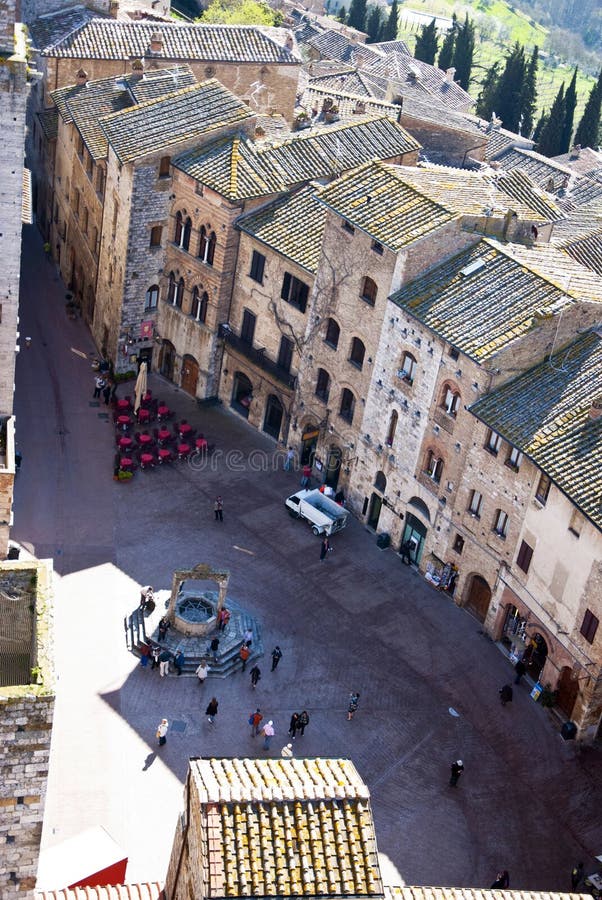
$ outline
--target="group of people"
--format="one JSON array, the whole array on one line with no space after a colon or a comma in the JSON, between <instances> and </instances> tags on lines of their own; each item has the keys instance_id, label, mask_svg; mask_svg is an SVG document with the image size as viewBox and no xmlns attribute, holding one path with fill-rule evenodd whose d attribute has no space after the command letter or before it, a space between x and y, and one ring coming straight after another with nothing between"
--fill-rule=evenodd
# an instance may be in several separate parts
<instances>
[{"instance_id":1,"label":"group of people","mask_svg":"<svg viewBox=\"0 0 602 900\"><path fill-rule=\"evenodd\" d=\"M108 374L108 365L106 371L99 371L94 380L94 384L93 399L100 399L101 394L107 407L116 400L117 383Z\"/></svg>"},{"instance_id":2,"label":"group of people","mask_svg":"<svg viewBox=\"0 0 602 900\"><path fill-rule=\"evenodd\" d=\"M160 676L163 677L169 674L170 663L173 662L174 667L178 676L182 674L183 668L185 664L185 655L179 647L174 654L157 644L143 644L140 649L141 659L141 667L146 668L150 659L152 669L158 668Z\"/></svg>"}]
</instances>

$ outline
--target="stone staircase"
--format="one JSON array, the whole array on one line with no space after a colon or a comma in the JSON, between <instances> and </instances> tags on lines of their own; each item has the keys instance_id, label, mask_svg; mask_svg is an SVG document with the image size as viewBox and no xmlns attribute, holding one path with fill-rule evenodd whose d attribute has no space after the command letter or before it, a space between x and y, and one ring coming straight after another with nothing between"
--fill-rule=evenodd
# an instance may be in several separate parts
<instances>
[{"instance_id":1,"label":"stone staircase","mask_svg":"<svg viewBox=\"0 0 602 900\"><path fill-rule=\"evenodd\" d=\"M130 617L123 621L131 650L136 656L141 656L141 644L155 645L168 650L173 656L180 648L184 654L185 662L182 668L182 675L194 675L196 669L202 660L207 660L209 665L209 677L224 678L242 669L242 663L239 654L245 630L250 629L254 635L250 648L251 654L247 663L247 670L252 667L254 661L264 654L261 632L258 622L228 596L225 604L232 615L225 631L214 631L204 637L187 636L171 627L161 642L158 637L158 621L164 613L163 609L148 618L139 610L135 610ZM211 641L216 635L220 642L216 661L210 648ZM176 675L175 670L171 664L169 674Z\"/></svg>"}]
</instances>

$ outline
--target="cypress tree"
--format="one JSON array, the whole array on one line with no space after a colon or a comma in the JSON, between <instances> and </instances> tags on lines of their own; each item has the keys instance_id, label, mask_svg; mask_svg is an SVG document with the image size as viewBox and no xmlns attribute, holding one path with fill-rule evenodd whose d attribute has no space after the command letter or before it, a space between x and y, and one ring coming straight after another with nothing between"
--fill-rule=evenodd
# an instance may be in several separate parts
<instances>
[{"instance_id":1,"label":"cypress tree","mask_svg":"<svg viewBox=\"0 0 602 900\"><path fill-rule=\"evenodd\" d=\"M337 18L337 20L343 24L345 24L347 20L347 15L345 6L343 4L338 11Z\"/></svg>"},{"instance_id":2,"label":"cypress tree","mask_svg":"<svg viewBox=\"0 0 602 900\"><path fill-rule=\"evenodd\" d=\"M457 21L455 12L452 17L452 26L445 36L439 55L437 63L438 67L443 70L446 70L451 67L453 59L455 41L456 37Z\"/></svg>"},{"instance_id":3,"label":"cypress tree","mask_svg":"<svg viewBox=\"0 0 602 900\"><path fill-rule=\"evenodd\" d=\"M382 32L383 29L381 15L381 8L375 5L371 7L367 18L366 29L368 36L366 43L376 43L381 40Z\"/></svg>"},{"instance_id":4,"label":"cypress tree","mask_svg":"<svg viewBox=\"0 0 602 900\"><path fill-rule=\"evenodd\" d=\"M381 41L393 41L397 39L399 26L399 7L398 0L393 0L390 9L388 18L386 23L383 27Z\"/></svg>"},{"instance_id":5,"label":"cypress tree","mask_svg":"<svg viewBox=\"0 0 602 900\"><path fill-rule=\"evenodd\" d=\"M571 144L574 120L574 114L577 102L576 83L578 70L576 66L571 81L565 95L565 109L560 153L565 153L569 151Z\"/></svg>"},{"instance_id":6,"label":"cypress tree","mask_svg":"<svg viewBox=\"0 0 602 900\"><path fill-rule=\"evenodd\" d=\"M348 25L360 31L364 31L365 29L367 0L351 0L347 22Z\"/></svg>"},{"instance_id":7,"label":"cypress tree","mask_svg":"<svg viewBox=\"0 0 602 900\"><path fill-rule=\"evenodd\" d=\"M537 151L542 154L550 157L558 155L561 151L560 148L562 143L565 117L565 88L564 81L559 89L546 121L540 132L537 147Z\"/></svg>"},{"instance_id":8,"label":"cypress tree","mask_svg":"<svg viewBox=\"0 0 602 900\"><path fill-rule=\"evenodd\" d=\"M430 24L422 26L421 33L417 36L414 52L414 58L429 64L433 66L438 47L438 41L435 18L433 18Z\"/></svg>"},{"instance_id":9,"label":"cypress tree","mask_svg":"<svg viewBox=\"0 0 602 900\"><path fill-rule=\"evenodd\" d=\"M521 111L520 130L523 135L530 138L533 128L536 107L537 91L538 48L537 44L533 50L523 84L523 90L521 100Z\"/></svg>"},{"instance_id":10,"label":"cypress tree","mask_svg":"<svg viewBox=\"0 0 602 900\"><path fill-rule=\"evenodd\" d=\"M535 128L533 135L533 139L537 145L537 143L543 130L545 127L549 117L549 113L542 112Z\"/></svg>"},{"instance_id":11,"label":"cypress tree","mask_svg":"<svg viewBox=\"0 0 602 900\"><path fill-rule=\"evenodd\" d=\"M496 95L493 99L493 109L502 121L504 128L516 132L520 124L521 112L521 102L526 71L524 48L517 42L507 56L504 69L500 78Z\"/></svg>"},{"instance_id":12,"label":"cypress tree","mask_svg":"<svg viewBox=\"0 0 602 900\"><path fill-rule=\"evenodd\" d=\"M475 42L474 24L469 18L467 13L463 25L458 28L454 48L452 65L456 68L455 78L463 89L468 92L473 62Z\"/></svg>"},{"instance_id":13,"label":"cypress tree","mask_svg":"<svg viewBox=\"0 0 602 900\"><path fill-rule=\"evenodd\" d=\"M602 100L602 69L597 82L591 89L583 114L578 126L574 139L575 143L585 147L595 148L597 146L600 127L600 123Z\"/></svg>"},{"instance_id":14,"label":"cypress tree","mask_svg":"<svg viewBox=\"0 0 602 900\"><path fill-rule=\"evenodd\" d=\"M498 95L500 76L500 62L496 61L494 65L489 69L481 85L481 90L478 96L476 110L476 114L488 121L495 110L494 105L495 100Z\"/></svg>"}]
</instances>

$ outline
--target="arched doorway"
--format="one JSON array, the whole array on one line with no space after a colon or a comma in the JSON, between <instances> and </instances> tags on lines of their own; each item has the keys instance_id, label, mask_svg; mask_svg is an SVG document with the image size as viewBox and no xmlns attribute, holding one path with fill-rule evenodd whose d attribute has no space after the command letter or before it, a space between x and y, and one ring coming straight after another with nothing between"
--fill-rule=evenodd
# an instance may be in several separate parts
<instances>
[{"instance_id":1,"label":"arched doorway","mask_svg":"<svg viewBox=\"0 0 602 900\"><path fill-rule=\"evenodd\" d=\"M251 382L245 374L240 372L236 372L234 379L231 403L231 407L244 417L248 418L250 405L252 400L253 392L253 387Z\"/></svg>"},{"instance_id":2,"label":"arched doorway","mask_svg":"<svg viewBox=\"0 0 602 900\"><path fill-rule=\"evenodd\" d=\"M491 590L486 580L476 573L469 580L466 595L465 608L481 622L485 621L491 598Z\"/></svg>"},{"instance_id":3,"label":"arched doorway","mask_svg":"<svg viewBox=\"0 0 602 900\"><path fill-rule=\"evenodd\" d=\"M319 434L319 430L317 426L312 424L308 424L302 434L302 445L300 457L300 462L302 466L308 464L313 465L313 462Z\"/></svg>"},{"instance_id":4,"label":"arched doorway","mask_svg":"<svg viewBox=\"0 0 602 900\"><path fill-rule=\"evenodd\" d=\"M160 373L166 378L171 381L173 381L174 370L176 354L175 348L171 342L164 340L161 350L160 356L159 367Z\"/></svg>"},{"instance_id":5,"label":"arched doorway","mask_svg":"<svg viewBox=\"0 0 602 900\"><path fill-rule=\"evenodd\" d=\"M342 452L340 448L334 445L329 448L324 483L336 490L340 474L342 457Z\"/></svg>"},{"instance_id":6,"label":"arched doorway","mask_svg":"<svg viewBox=\"0 0 602 900\"><path fill-rule=\"evenodd\" d=\"M570 720L573 710L578 693L579 685L577 674L571 667L566 666L562 668L557 685L557 705L565 714Z\"/></svg>"},{"instance_id":7,"label":"arched doorway","mask_svg":"<svg viewBox=\"0 0 602 900\"><path fill-rule=\"evenodd\" d=\"M196 393L199 371L199 365L194 357L190 355L185 355L182 362L181 383L181 388L187 393L194 397Z\"/></svg>"},{"instance_id":8,"label":"arched doorway","mask_svg":"<svg viewBox=\"0 0 602 900\"><path fill-rule=\"evenodd\" d=\"M387 480L385 474L381 471L377 471L374 481L375 492L372 493L369 508L367 522L368 527L375 530L377 529L379 518L383 503L383 496L386 490Z\"/></svg>"},{"instance_id":9,"label":"arched doorway","mask_svg":"<svg viewBox=\"0 0 602 900\"><path fill-rule=\"evenodd\" d=\"M538 680L547 659L548 653L548 646L542 634L537 631L531 635L523 656L523 660L527 668L527 673L534 681Z\"/></svg>"},{"instance_id":10,"label":"arched doorway","mask_svg":"<svg viewBox=\"0 0 602 900\"><path fill-rule=\"evenodd\" d=\"M263 431L276 439L279 438L283 415L283 407L279 399L274 395L269 395L266 408L263 426Z\"/></svg>"},{"instance_id":11,"label":"arched doorway","mask_svg":"<svg viewBox=\"0 0 602 900\"><path fill-rule=\"evenodd\" d=\"M400 552L402 552L402 548L407 545L408 554L412 562L418 566L422 553L427 532L427 528L417 517L410 513L407 513L405 519L405 525L400 546Z\"/></svg>"}]
</instances>

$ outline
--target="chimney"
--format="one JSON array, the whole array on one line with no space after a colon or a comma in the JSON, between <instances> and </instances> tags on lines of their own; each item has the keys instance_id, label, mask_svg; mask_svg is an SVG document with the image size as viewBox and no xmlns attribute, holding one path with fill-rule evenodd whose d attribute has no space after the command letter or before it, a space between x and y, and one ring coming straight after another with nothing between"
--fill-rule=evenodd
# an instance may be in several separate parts
<instances>
[{"instance_id":1,"label":"chimney","mask_svg":"<svg viewBox=\"0 0 602 900\"><path fill-rule=\"evenodd\" d=\"M602 416L602 393L592 400L589 411L589 419L596 419Z\"/></svg>"},{"instance_id":2,"label":"chimney","mask_svg":"<svg viewBox=\"0 0 602 900\"><path fill-rule=\"evenodd\" d=\"M161 53L163 48L163 37L161 33L157 31L152 34L150 40L150 53Z\"/></svg>"},{"instance_id":3,"label":"chimney","mask_svg":"<svg viewBox=\"0 0 602 900\"><path fill-rule=\"evenodd\" d=\"M294 41L291 33L290 31L287 35L285 43L286 48L290 51L292 51L294 46Z\"/></svg>"},{"instance_id":4,"label":"chimney","mask_svg":"<svg viewBox=\"0 0 602 900\"><path fill-rule=\"evenodd\" d=\"M144 73L144 66L143 61L138 58L134 58L131 63L132 72L138 75L142 76Z\"/></svg>"},{"instance_id":5,"label":"chimney","mask_svg":"<svg viewBox=\"0 0 602 900\"><path fill-rule=\"evenodd\" d=\"M454 83L454 78L456 70L454 67L451 67L446 70L445 75L445 81L450 84Z\"/></svg>"},{"instance_id":6,"label":"chimney","mask_svg":"<svg viewBox=\"0 0 602 900\"><path fill-rule=\"evenodd\" d=\"M581 149L581 145L579 144L575 144L571 149L570 154L570 158L573 159L578 159L580 156Z\"/></svg>"},{"instance_id":7,"label":"chimney","mask_svg":"<svg viewBox=\"0 0 602 900\"><path fill-rule=\"evenodd\" d=\"M88 73L81 67L76 74L77 85L86 85L88 78Z\"/></svg>"}]
</instances>

